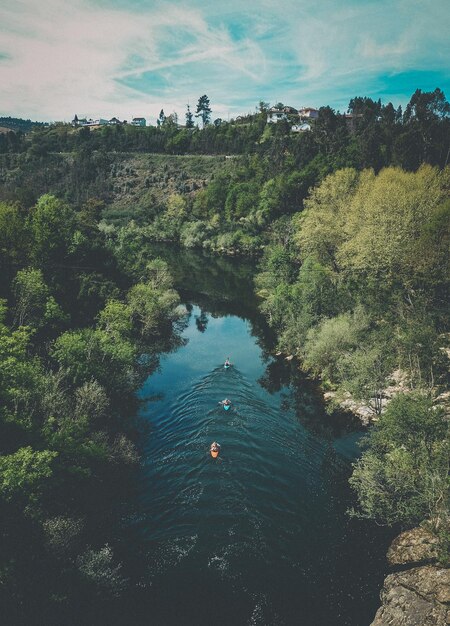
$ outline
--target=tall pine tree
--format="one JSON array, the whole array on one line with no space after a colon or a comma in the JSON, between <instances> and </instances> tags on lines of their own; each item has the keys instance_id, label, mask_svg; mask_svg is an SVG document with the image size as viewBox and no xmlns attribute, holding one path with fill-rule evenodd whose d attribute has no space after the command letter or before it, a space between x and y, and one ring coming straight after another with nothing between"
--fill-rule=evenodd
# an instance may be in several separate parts
<instances>
[{"instance_id":1,"label":"tall pine tree","mask_svg":"<svg viewBox=\"0 0 450 626\"><path fill-rule=\"evenodd\" d=\"M193 114L190 109L190 105L188 103L187 108L187 110L185 115L186 119L186 128L190 129L193 128L194 128L194 123Z\"/></svg>"},{"instance_id":2,"label":"tall pine tree","mask_svg":"<svg viewBox=\"0 0 450 626\"><path fill-rule=\"evenodd\" d=\"M201 117L202 121L204 127L209 124L211 118L211 114L210 101L207 95L202 95L199 99L196 112L196 117Z\"/></svg>"}]
</instances>

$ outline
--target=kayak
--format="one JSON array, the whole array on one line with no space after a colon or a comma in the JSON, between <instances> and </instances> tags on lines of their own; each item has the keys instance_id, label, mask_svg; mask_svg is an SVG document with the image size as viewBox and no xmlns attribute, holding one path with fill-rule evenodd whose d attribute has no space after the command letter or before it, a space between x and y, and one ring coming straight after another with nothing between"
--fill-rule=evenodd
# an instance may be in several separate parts
<instances>
[{"instance_id":1,"label":"kayak","mask_svg":"<svg viewBox=\"0 0 450 626\"><path fill-rule=\"evenodd\" d=\"M210 453L213 458L217 458L219 454L219 450L212 450L211 448Z\"/></svg>"},{"instance_id":2,"label":"kayak","mask_svg":"<svg viewBox=\"0 0 450 626\"><path fill-rule=\"evenodd\" d=\"M227 369L231 366L228 364L224 364L224 368Z\"/></svg>"},{"instance_id":3,"label":"kayak","mask_svg":"<svg viewBox=\"0 0 450 626\"><path fill-rule=\"evenodd\" d=\"M225 411L228 411L230 409L231 405L229 404L223 404L223 407Z\"/></svg>"}]
</instances>

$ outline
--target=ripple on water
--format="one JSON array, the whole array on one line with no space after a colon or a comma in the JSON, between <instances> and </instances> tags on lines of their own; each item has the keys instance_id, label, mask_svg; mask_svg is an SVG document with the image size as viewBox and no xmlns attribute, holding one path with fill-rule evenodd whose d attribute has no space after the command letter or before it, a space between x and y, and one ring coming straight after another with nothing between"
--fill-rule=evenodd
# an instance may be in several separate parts
<instances>
[{"instance_id":1,"label":"ripple on water","mask_svg":"<svg viewBox=\"0 0 450 626\"><path fill-rule=\"evenodd\" d=\"M314 436L303 427L296 415L296 402L286 402L286 393L269 393L255 382L263 375L245 356L246 345L254 346L255 342L248 332L238 363L227 371L220 365L203 374L198 360L189 370L192 357L186 356L181 374L174 379L165 379L165 397L149 407L148 418L152 424L152 434L148 441L144 500L148 507L145 532L151 546L150 575L171 593L170 580L184 581L212 594L231 588L237 603L241 603L240 623L252 626L290 626L299 623L300 609L314 604L322 610L319 597L330 584L327 578L340 571L339 552L345 530L344 511L335 509L336 496L341 488L335 477L348 472L348 460L340 457L327 439ZM214 439L222 445L218 459L211 459L208 448ZM226 412L218 403L226 397L232 400L232 408ZM199 341L208 340L209 326L205 335L193 335ZM191 343L178 352L178 369L182 351L190 352ZM341 621L341 625L361 626L357 622ZM219 347L220 352L226 354L229 350ZM185 626L198 626L193 622Z\"/></svg>"}]
</instances>

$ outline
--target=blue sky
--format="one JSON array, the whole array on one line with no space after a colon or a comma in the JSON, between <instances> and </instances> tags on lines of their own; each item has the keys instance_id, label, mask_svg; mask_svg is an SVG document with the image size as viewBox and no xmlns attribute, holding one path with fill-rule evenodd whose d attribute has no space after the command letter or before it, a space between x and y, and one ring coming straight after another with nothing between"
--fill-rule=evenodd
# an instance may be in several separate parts
<instances>
[{"instance_id":1,"label":"blue sky","mask_svg":"<svg viewBox=\"0 0 450 626\"><path fill-rule=\"evenodd\" d=\"M445 0L286 0L279 2L264 0L196 0L184 1L123 0L16 0L0 3L0 115L14 115L41 120L70 120L75 113L92 117L145 117L153 124L161 108L168 114L176 110L183 121L187 101L194 108L199 96L205 93L210 97L214 117L226 118L254 110L260 99L273 103L280 101L295 107L331 105L334 109L345 110L351 97L360 95L404 105L416 88L428 91L440 86L450 99L450 1Z\"/></svg>"}]
</instances>

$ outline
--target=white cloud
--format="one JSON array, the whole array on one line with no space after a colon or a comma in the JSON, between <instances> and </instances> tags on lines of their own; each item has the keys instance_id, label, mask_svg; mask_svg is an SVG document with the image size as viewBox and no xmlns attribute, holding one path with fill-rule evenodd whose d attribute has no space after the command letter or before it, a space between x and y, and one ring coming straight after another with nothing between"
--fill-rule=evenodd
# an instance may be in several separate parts
<instances>
[{"instance_id":1,"label":"white cloud","mask_svg":"<svg viewBox=\"0 0 450 626\"><path fill-rule=\"evenodd\" d=\"M188 3L173 0L163 3L147 0L134 10L96 4L93 0L17 0L0 4L0 113L39 119L70 119L75 112L81 115L128 118L137 114L155 118L163 105L166 112L176 110L182 115L186 101L193 103L205 91L211 98L215 116L226 117L228 112L235 114L254 106L259 98L289 102L295 105L336 103L332 96L347 90L348 97L357 92L372 95L364 88L378 75L409 70L448 70L450 18L447 0L320 0L313 5L305 0L287 0L277 5L271 0L217 2L213 0L192 0Z\"/></svg>"},{"instance_id":2,"label":"white cloud","mask_svg":"<svg viewBox=\"0 0 450 626\"><path fill-rule=\"evenodd\" d=\"M26 0L15 5L0 8L1 52L8 56L0 62L0 80L3 86L0 97L0 107L3 113L53 119L70 118L75 111L80 114L127 117L131 115L157 115L162 104L160 98L123 85L123 80L134 76L138 78L145 73L196 63L220 63L230 71L254 81L258 80L255 63L264 64L263 56L257 44L249 40L234 43L225 29L211 29L199 11L166 5L157 11L137 12L99 8L83 0L47 0L38 4L31 0ZM164 57L165 44L178 35L189 34L190 43ZM164 99L164 105L168 110L180 107L179 99L173 96Z\"/></svg>"}]
</instances>

